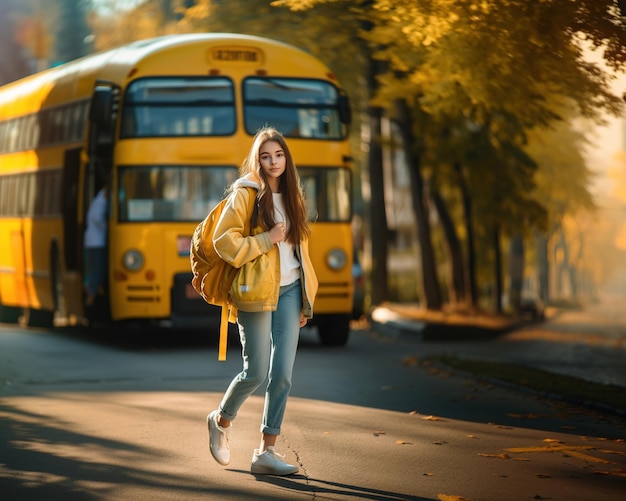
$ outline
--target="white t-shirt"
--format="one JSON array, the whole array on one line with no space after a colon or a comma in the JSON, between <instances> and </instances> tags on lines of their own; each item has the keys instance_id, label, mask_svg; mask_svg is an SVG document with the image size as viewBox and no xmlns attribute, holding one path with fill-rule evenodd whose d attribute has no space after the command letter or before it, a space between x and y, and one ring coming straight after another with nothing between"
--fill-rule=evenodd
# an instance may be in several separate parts
<instances>
[{"instance_id":1,"label":"white t-shirt","mask_svg":"<svg viewBox=\"0 0 626 501\"><path fill-rule=\"evenodd\" d=\"M295 254L294 246L290 242L283 241L278 243L280 255L281 280L280 285L283 286L291 284L300 278L300 264ZM274 217L277 223L284 221L288 230L290 224L287 218L285 208L283 203L282 194L278 193L273 193L274 213Z\"/></svg>"},{"instance_id":2,"label":"white t-shirt","mask_svg":"<svg viewBox=\"0 0 626 501\"><path fill-rule=\"evenodd\" d=\"M108 202L103 189L98 192L90 205L87 213L86 230L84 234L84 246L87 248L101 248L106 247L107 229Z\"/></svg>"}]
</instances>

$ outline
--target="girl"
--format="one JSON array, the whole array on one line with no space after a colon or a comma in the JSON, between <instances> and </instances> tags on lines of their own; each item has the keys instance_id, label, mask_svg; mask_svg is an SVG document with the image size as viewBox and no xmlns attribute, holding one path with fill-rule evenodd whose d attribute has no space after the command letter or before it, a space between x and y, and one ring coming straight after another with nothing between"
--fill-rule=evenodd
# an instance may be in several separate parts
<instances>
[{"instance_id":1,"label":"girl","mask_svg":"<svg viewBox=\"0 0 626 501\"><path fill-rule=\"evenodd\" d=\"M270 289L262 311L238 311L237 320L242 347L243 369L231 382L217 410L207 416L211 453L218 464L227 465L230 461L229 441L231 436L231 424L244 401L268 378L261 427L260 447L252 453L251 473L282 475L297 473L299 467L285 463L274 447L279 434L291 385L292 370L295 358L300 328L312 317L314 300L318 284L308 250L308 239L310 232L299 176L284 137L272 127L265 127L256 134L253 144L241 168L242 176L232 185L229 200L216 227L213 242L217 253L226 261L236 268L266 253L271 266L265 275L280 277L280 283ZM249 227L254 229L251 234L244 232L250 204L258 204ZM257 188L257 195L255 199L245 187Z\"/></svg>"}]
</instances>

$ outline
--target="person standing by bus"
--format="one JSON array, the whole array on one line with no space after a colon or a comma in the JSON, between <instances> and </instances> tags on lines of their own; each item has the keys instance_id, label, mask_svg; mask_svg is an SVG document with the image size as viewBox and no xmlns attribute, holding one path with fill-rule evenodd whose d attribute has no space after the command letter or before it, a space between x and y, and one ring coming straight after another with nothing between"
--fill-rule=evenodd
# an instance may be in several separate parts
<instances>
[{"instance_id":1,"label":"person standing by bus","mask_svg":"<svg viewBox=\"0 0 626 501\"><path fill-rule=\"evenodd\" d=\"M106 278L106 274L107 252L106 248L107 240L108 206L108 186L105 184L99 191L92 201L87 212L86 225L86 229L84 234L85 262L85 305L90 308L94 303L99 290L104 285Z\"/></svg>"},{"instance_id":2,"label":"person standing by bus","mask_svg":"<svg viewBox=\"0 0 626 501\"><path fill-rule=\"evenodd\" d=\"M210 413L207 418L211 454L220 465L228 465L230 460L231 425L243 403L268 378L262 419L260 445L252 454L251 473L287 475L298 472L298 467L287 463L275 449L292 383L292 372L298 343L299 331L313 315L313 305L318 283L308 251L309 223L300 181L294 162L283 135L273 128L265 126L256 135L251 148L241 168L242 176L231 185L231 200L226 206L216 227L213 242L219 255L236 268L264 253L271 257L269 261L281 269L271 269L267 273L280 274L280 287L276 287L272 302L277 305L274 311L238 311L237 321L242 347L243 369L231 382L224 395L218 408ZM255 228L260 226L266 231L253 235L244 234L245 219L251 212L247 208L251 202L259 205ZM258 189L256 199L251 199L250 190L236 190L243 185Z\"/></svg>"}]
</instances>

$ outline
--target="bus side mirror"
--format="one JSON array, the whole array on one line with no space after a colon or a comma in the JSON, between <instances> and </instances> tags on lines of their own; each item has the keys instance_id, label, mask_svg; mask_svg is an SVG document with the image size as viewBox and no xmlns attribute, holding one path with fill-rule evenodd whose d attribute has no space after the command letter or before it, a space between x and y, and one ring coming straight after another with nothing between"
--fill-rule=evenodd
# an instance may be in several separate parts
<instances>
[{"instance_id":1,"label":"bus side mirror","mask_svg":"<svg viewBox=\"0 0 626 501\"><path fill-rule=\"evenodd\" d=\"M350 124L351 120L351 110L348 96L345 94L341 94L338 99L339 115L340 121L345 124Z\"/></svg>"},{"instance_id":2,"label":"bus side mirror","mask_svg":"<svg viewBox=\"0 0 626 501\"><path fill-rule=\"evenodd\" d=\"M89 114L89 118L92 123L105 127L110 126L112 121L114 98L112 88L105 86L96 86L91 101Z\"/></svg>"}]
</instances>

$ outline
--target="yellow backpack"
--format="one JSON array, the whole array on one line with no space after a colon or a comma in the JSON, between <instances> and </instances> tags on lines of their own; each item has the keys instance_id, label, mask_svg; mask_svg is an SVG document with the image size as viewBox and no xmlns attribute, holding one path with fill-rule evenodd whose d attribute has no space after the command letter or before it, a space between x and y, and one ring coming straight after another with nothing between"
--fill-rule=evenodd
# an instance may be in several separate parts
<instances>
[{"instance_id":1,"label":"yellow backpack","mask_svg":"<svg viewBox=\"0 0 626 501\"><path fill-rule=\"evenodd\" d=\"M222 361L226 359L226 354L228 331L228 322L233 306L229 296L229 290L238 270L220 258L213 245L213 237L216 225L228 200L228 196L212 209L204 220L198 224L191 239L190 250L190 258L191 270L193 275L191 284L207 303L221 307L221 311L218 360ZM248 212L247 225L244 229L245 233L250 233L250 223L255 205L253 202ZM244 188L250 190L251 199L256 200L256 189L249 187Z\"/></svg>"}]
</instances>

